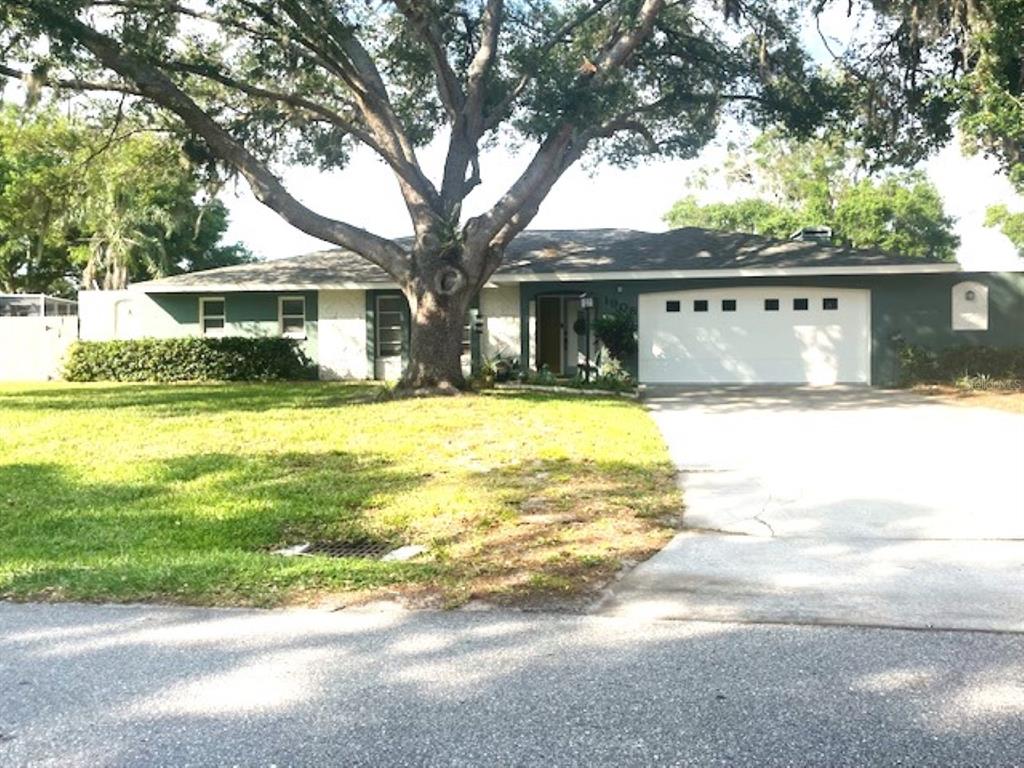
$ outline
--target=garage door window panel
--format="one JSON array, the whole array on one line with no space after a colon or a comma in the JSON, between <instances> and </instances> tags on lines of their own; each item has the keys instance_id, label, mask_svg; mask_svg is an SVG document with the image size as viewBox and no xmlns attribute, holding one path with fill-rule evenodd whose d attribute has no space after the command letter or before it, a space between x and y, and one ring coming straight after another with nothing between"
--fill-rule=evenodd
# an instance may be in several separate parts
<instances>
[{"instance_id":1,"label":"garage door window panel","mask_svg":"<svg viewBox=\"0 0 1024 768\"><path fill-rule=\"evenodd\" d=\"M764 300L764 307L765 311L779 311L780 305L779 299L775 298L770 298Z\"/></svg>"},{"instance_id":2,"label":"garage door window panel","mask_svg":"<svg viewBox=\"0 0 1024 768\"><path fill-rule=\"evenodd\" d=\"M807 311L809 308L809 300L806 298L795 298L793 301L793 307L794 311Z\"/></svg>"},{"instance_id":3,"label":"garage door window panel","mask_svg":"<svg viewBox=\"0 0 1024 768\"><path fill-rule=\"evenodd\" d=\"M735 299L723 299L721 303L722 311L725 312L735 312L737 307L737 303Z\"/></svg>"},{"instance_id":4,"label":"garage door window panel","mask_svg":"<svg viewBox=\"0 0 1024 768\"><path fill-rule=\"evenodd\" d=\"M708 310L709 304L707 300L695 300L693 303L693 312L707 312Z\"/></svg>"}]
</instances>

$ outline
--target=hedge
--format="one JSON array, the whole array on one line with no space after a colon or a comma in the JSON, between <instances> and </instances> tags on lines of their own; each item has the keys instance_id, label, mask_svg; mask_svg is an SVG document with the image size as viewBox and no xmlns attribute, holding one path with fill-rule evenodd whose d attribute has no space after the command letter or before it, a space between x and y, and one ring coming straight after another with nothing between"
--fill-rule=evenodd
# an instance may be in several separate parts
<instances>
[{"instance_id":1,"label":"hedge","mask_svg":"<svg viewBox=\"0 0 1024 768\"><path fill-rule=\"evenodd\" d=\"M71 346L64 367L64 378L69 381L175 382L180 381L254 381L309 379L315 377L315 368L295 340L282 338L224 337L220 338L189 337L183 338L77 342Z\"/></svg>"},{"instance_id":2,"label":"hedge","mask_svg":"<svg viewBox=\"0 0 1024 768\"><path fill-rule=\"evenodd\" d=\"M1024 382L1024 348L995 348L983 346L960 346L934 350L920 346L908 345L901 350L901 376L904 384L911 385L921 383L935 384L942 383L954 383L961 380L978 378L1004 382Z\"/></svg>"}]
</instances>

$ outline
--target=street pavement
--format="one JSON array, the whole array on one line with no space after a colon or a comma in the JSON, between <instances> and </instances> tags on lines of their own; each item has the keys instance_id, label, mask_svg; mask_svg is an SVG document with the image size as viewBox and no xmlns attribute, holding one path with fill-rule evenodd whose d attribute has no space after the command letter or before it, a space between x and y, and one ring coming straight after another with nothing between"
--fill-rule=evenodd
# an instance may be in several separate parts
<instances>
[{"instance_id":1,"label":"street pavement","mask_svg":"<svg viewBox=\"0 0 1024 768\"><path fill-rule=\"evenodd\" d=\"M1007 766L1024 764L1024 634L911 630L634 620L618 617L497 612L406 612L396 609L252 611L140 606L0 604L0 766L304 766L308 765L487 766L644 766L648 765L741 766L882 765Z\"/></svg>"}]
</instances>

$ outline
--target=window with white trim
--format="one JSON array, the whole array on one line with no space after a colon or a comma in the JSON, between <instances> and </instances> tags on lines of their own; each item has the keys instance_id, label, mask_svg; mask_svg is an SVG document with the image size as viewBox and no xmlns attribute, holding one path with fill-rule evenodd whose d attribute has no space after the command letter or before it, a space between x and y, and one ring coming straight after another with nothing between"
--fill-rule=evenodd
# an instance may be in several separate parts
<instances>
[{"instance_id":1,"label":"window with white trim","mask_svg":"<svg viewBox=\"0 0 1024 768\"><path fill-rule=\"evenodd\" d=\"M224 297L199 297L199 323L202 336L224 336L226 328L226 303Z\"/></svg>"},{"instance_id":2,"label":"window with white trim","mask_svg":"<svg viewBox=\"0 0 1024 768\"><path fill-rule=\"evenodd\" d=\"M279 316L279 329L281 336L288 338L306 339L306 310L305 297L299 296L282 297L278 300Z\"/></svg>"}]
</instances>

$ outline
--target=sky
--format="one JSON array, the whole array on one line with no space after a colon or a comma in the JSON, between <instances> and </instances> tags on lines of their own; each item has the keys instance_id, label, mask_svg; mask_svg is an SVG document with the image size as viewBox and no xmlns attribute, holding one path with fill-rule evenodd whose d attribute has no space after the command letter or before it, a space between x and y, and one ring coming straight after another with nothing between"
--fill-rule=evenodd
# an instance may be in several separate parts
<instances>
[{"instance_id":1,"label":"sky","mask_svg":"<svg viewBox=\"0 0 1024 768\"><path fill-rule=\"evenodd\" d=\"M717 143L693 160L653 162L631 169L573 167L563 176L544 203L530 228L540 229L615 227L662 232L666 227L661 218L675 200L690 193L685 180L699 168L723 161L725 148ZM966 269L1024 268L1011 243L997 230L983 227L985 212L989 205L1002 202L1017 210L1024 206L993 161L978 156L965 158L954 142L926 163L923 168L942 194L947 213L955 217L962 242L957 258ZM291 168L284 172L284 181L294 195L318 211L389 237L407 235L410 231L409 219L392 174L369 150L360 150L344 171L325 173L313 169ZM296 230L255 200L243 182L223 194L232 216L227 241L241 240L262 258L273 259L331 247ZM474 215L493 203L514 179L529 158L526 151L515 154L499 149L485 153L481 159L483 182L465 202L465 214ZM436 179L443 159L443 138L422 151L423 168ZM741 193L738 189L712 185L696 194L704 200L727 200Z\"/></svg>"}]
</instances>

